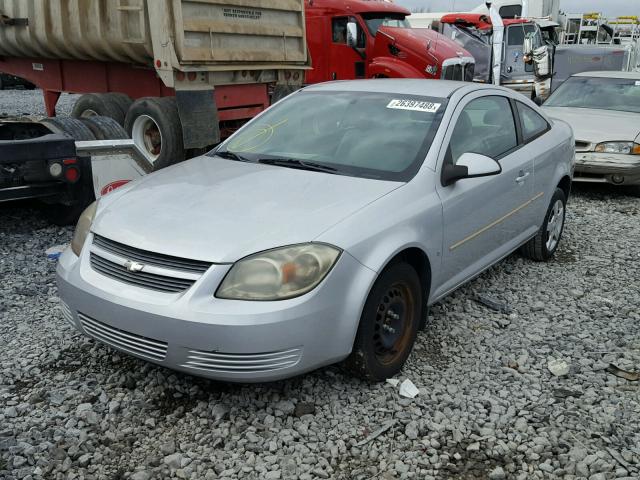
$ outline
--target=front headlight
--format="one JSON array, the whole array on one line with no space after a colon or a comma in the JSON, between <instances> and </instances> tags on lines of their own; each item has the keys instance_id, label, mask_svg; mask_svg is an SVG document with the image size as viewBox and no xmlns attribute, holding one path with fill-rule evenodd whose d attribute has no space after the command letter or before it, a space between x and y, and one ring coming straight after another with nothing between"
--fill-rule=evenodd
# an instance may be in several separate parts
<instances>
[{"instance_id":1,"label":"front headlight","mask_svg":"<svg viewBox=\"0 0 640 480\"><path fill-rule=\"evenodd\" d=\"M604 142L596 145L595 152L600 153L628 154L640 155L640 145L633 142Z\"/></svg>"},{"instance_id":2,"label":"front headlight","mask_svg":"<svg viewBox=\"0 0 640 480\"><path fill-rule=\"evenodd\" d=\"M71 244L72 251L78 256L80 256L85 240L90 230L97 208L97 201L89 205L82 213L79 218Z\"/></svg>"},{"instance_id":3,"label":"front headlight","mask_svg":"<svg viewBox=\"0 0 640 480\"><path fill-rule=\"evenodd\" d=\"M302 295L312 290L322 281L335 263L342 251L330 245L309 243L300 245L279 248L263 252L244 258L233 265L216 292L216 297L225 299L248 300L282 300Z\"/></svg>"}]
</instances>

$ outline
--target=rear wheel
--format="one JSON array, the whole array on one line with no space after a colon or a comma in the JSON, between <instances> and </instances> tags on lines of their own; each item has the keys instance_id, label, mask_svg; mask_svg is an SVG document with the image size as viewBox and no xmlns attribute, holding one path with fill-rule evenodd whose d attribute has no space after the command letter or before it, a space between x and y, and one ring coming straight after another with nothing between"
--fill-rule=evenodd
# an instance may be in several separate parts
<instances>
[{"instance_id":1,"label":"rear wheel","mask_svg":"<svg viewBox=\"0 0 640 480\"><path fill-rule=\"evenodd\" d=\"M124 125L126 112L121 109L120 105L116 102L111 94L102 94L93 93L82 95L76 102L70 115L75 118L87 118L93 116L104 116L112 118L121 125Z\"/></svg>"},{"instance_id":2,"label":"rear wheel","mask_svg":"<svg viewBox=\"0 0 640 480\"><path fill-rule=\"evenodd\" d=\"M552 198L543 224L537 234L524 245L520 249L523 256L538 261L547 261L553 256L559 245L564 228L566 207L566 198L562 189L557 187Z\"/></svg>"},{"instance_id":3,"label":"rear wheel","mask_svg":"<svg viewBox=\"0 0 640 480\"><path fill-rule=\"evenodd\" d=\"M181 161L185 159L182 134L182 127L175 99L171 97L158 98L152 97L147 97L136 100L129 109L125 123L125 128L141 152L152 165L154 170L156 170Z\"/></svg>"},{"instance_id":4,"label":"rear wheel","mask_svg":"<svg viewBox=\"0 0 640 480\"><path fill-rule=\"evenodd\" d=\"M346 368L355 375L368 380L381 381L398 373L406 361L413 347L420 324L420 316L422 305L422 292L420 280L414 268L406 263L396 263L384 270L376 281L368 297L361 317L352 352L345 362Z\"/></svg>"}]
</instances>

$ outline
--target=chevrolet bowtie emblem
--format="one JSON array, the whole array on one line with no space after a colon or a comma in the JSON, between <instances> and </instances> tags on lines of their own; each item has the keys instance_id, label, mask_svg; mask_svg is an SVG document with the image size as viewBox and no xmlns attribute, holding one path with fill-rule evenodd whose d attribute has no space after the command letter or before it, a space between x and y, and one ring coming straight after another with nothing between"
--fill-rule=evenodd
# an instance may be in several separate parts
<instances>
[{"instance_id":1,"label":"chevrolet bowtie emblem","mask_svg":"<svg viewBox=\"0 0 640 480\"><path fill-rule=\"evenodd\" d=\"M130 272L139 272L143 269L145 265L138 263L134 261L129 260L124 263L124 267Z\"/></svg>"}]
</instances>

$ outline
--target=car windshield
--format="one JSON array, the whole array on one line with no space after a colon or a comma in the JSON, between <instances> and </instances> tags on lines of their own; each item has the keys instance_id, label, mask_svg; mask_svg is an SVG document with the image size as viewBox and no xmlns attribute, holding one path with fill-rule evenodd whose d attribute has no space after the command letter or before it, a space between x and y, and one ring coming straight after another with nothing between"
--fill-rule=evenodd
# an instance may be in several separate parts
<instances>
[{"instance_id":1,"label":"car windshield","mask_svg":"<svg viewBox=\"0 0 640 480\"><path fill-rule=\"evenodd\" d=\"M377 14L364 14L363 16L371 35L375 36L381 26L397 27L406 28L411 28L409 23L403 14L395 14L385 13Z\"/></svg>"},{"instance_id":2,"label":"car windshield","mask_svg":"<svg viewBox=\"0 0 640 480\"><path fill-rule=\"evenodd\" d=\"M575 77L571 77L558 88L543 105L551 107L570 107L622 111L640 113L640 80L615 78Z\"/></svg>"},{"instance_id":3,"label":"car windshield","mask_svg":"<svg viewBox=\"0 0 640 480\"><path fill-rule=\"evenodd\" d=\"M446 107L446 99L431 97L383 93L326 91L322 92L309 92L301 91L292 95L246 125L211 154L231 159L269 163L285 167L313 169L339 174L398 181L407 181L417 172L427 153Z\"/></svg>"}]
</instances>

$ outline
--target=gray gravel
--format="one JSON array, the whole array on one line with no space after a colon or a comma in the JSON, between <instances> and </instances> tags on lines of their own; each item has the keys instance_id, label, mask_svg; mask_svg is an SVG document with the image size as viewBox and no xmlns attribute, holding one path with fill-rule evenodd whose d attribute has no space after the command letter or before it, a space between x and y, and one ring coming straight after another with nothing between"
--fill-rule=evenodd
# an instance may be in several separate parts
<instances>
[{"instance_id":1,"label":"gray gravel","mask_svg":"<svg viewBox=\"0 0 640 480\"><path fill-rule=\"evenodd\" d=\"M403 399L391 384L367 384L346 376L335 366L287 381L260 385L221 384L166 370L115 352L76 333L60 316L54 280L55 264L44 257L45 248L70 241L73 230L49 226L30 204L0 204L0 478L5 479L289 479L333 478L340 479L532 479L555 478L599 480L640 477L640 383L623 380L603 371L611 363L634 372L640 370L640 274L640 197L609 187L579 186L569 206L567 230L556 259L543 265L512 256L436 306L400 379L410 378L421 391L415 399ZM473 300L478 294L509 307L497 312ZM568 365L552 374L548 367L552 359Z\"/></svg>"},{"instance_id":2,"label":"gray gravel","mask_svg":"<svg viewBox=\"0 0 640 480\"><path fill-rule=\"evenodd\" d=\"M32 90L17 89L0 90L0 116L39 115L46 116L42 91L38 89ZM75 102L80 95L63 93L60 98L57 105L57 115L68 116L72 109Z\"/></svg>"}]
</instances>

